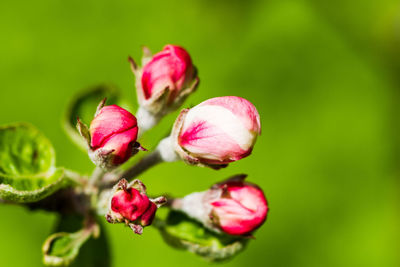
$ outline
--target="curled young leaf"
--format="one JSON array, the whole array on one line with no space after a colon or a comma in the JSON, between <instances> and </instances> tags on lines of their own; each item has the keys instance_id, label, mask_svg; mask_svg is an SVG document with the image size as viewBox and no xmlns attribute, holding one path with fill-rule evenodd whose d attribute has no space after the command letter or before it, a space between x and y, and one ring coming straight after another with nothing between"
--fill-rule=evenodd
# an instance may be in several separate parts
<instances>
[{"instance_id":1,"label":"curled young leaf","mask_svg":"<svg viewBox=\"0 0 400 267\"><path fill-rule=\"evenodd\" d=\"M75 258L78 254L80 246L88 239L88 235L84 235L84 232L80 231L75 233L67 233L63 232L54 234L49 237L46 241L42 248L44 255L44 264L52 266L58 266L69 265Z\"/></svg>"},{"instance_id":2,"label":"curled young leaf","mask_svg":"<svg viewBox=\"0 0 400 267\"><path fill-rule=\"evenodd\" d=\"M82 92L73 98L66 112L63 122L64 129L73 142L86 152L87 150L87 142L79 133L76 128L77 122L77 118L79 118L83 121L90 122L93 118L95 114L96 108L101 100L107 98L107 102L112 104L116 102L118 98L118 90L114 87L110 85L103 84L94 87Z\"/></svg>"},{"instance_id":3,"label":"curled young leaf","mask_svg":"<svg viewBox=\"0 0 400 267\"><path fill-rule=\"evenodd\" d=\"M71 264L79 254L79 251L82 245L93 235L97 236L99 230L97 225L95 224L76 232L72 233L62 232L56 233L52 235L47 239L43 245L42 249L44 256L43 260L45 265L54 266L66 266Z\"/></svg>"},{"instance_id":4,"label":"curled young leaf","mask_svg":"<svg viewBox=\"0 0 400 267\"><path fill-rule=\"evenodd\" d=\"M43 246L43 260L46 265L55 266L64 265L62 266L81 267L111 267L111 255L107 238L105 231L101 224L96 224L94 220L90 223L86 222L84 229L82 227L83 217L79 215L68 214L68 215L61 215L55 225L54 234L47 238Z\"/></svg>"},{"instance_id":5,"label":"curled young leaf","mask_svg":"<svg viewBox=\"0 0 400 267\"><path fill-rule=\"evenodd\" d=\"M165 222L161 221L156 225L160 231L165 241L170 245L176 248L187 250L198 255L211 262L216 262L226 260L236 255L244 249L249 239L241 237L236 237L223 234L217 234L205 228L199 223L191 219L181 212L175 211L170 211Z\"/></svg>"},{"instance_id":6,"label":"curled young leaf","mask_svg":"<svg viewBox=\"0 0 400 267\"><path fill-rule=\"evenodd\" d=\"M71 181L64 176L64 169L55 167L55 153L52 145L47 138L31 125L26 123L17 123L0 127L0 198L6 200L20 203L27 202L34 202L44 198L59 189L68 185Z\"/></svg>"}]
</instances>

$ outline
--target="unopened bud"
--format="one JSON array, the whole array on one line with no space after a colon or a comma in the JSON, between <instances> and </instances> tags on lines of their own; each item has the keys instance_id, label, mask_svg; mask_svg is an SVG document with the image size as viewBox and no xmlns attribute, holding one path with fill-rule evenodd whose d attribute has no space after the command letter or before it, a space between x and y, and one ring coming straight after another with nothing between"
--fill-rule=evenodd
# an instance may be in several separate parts
<instances>
[{"instance_id":1,"label":"unopened bud","mask_svg":"<svg viewBox=\"0 0 400 267\"><path fill-rule=\"evenodd\" d=\"M106 216L107 221L111 223L126 223L136 234L141 234L143 227L150 225L154 218L157 208L166 202L166 198L162 197L152 200L146 194L146 189L143 183L138 180L135 180L129 184L125 179L121 179L114 188L109 203L109 210Z\"/></svg>"},{"instance_id":2,"label":"unopened bud","mask_svg":"<svg viewBox=\"0 0 400 267\"><path fill-rule=\"evenodd\" d=\"M148 124L154 124L164 115L173 111L179 107L190 93L191 93L197 88L199 81L196 69L193 65L190 56L186 50L180 46L170 45L166 45L162 51L152 56L148 49L144 47L144 56L142 68L138 67L131 57L130 59L133 71L136 77L136 84L138 99L140 106L138 116L143 116L149 118L146 120L154 120ZM146 123L144 120L139 123Z\"/></svg>"},{"instance_id":3,"label":"unopened bud","mask_svg":"<svg viewBox=\"0 0 400 267\"><path fill-rule=\"evenodd\" d=\"M104 106L104 102L102 102L99 107L93 120L90 125L90 140L89 155L92 161L97 165L104 168L112 168L121 164L126 161L139 150L142 149L139 143L136 142L138 130L137 121L134 115L122 108L116 105Z\"/></svg>"},{"instance_id":4,"label":"unopened bud","mask_svg":"<svg viewBox=\"0 0 400 267\"><path fill-rule=\"evenodd\" d=\"M251 154L252 150L257 138L261 131L260 120L259 114L253 104L247 100L240 97L232 96L226 96L224 97L218 97L207 100L192 108L183 110L176 121L172 131L172 138L175 143L175 150L185 161L191 164L198 164L216 168L224 167L229 163L243 158Z\"/></svg>"},{"instance_id":5,"label":"unopened bud","mask_svg":"<svg viewBox=\"0 0 400 267\"><path fill-rule=\"evenodd\" d=\"M240 175L215 185L210 189L206 191L193 193L181 199L174 200L172 207L185 213L189 216L203 223L208 228L215 231L220 231L232 235L248 235L263 224L266 219L268 210L268 205L263 192L258 186L244 181L245 175Z\"/></svg>"}]
</instances>

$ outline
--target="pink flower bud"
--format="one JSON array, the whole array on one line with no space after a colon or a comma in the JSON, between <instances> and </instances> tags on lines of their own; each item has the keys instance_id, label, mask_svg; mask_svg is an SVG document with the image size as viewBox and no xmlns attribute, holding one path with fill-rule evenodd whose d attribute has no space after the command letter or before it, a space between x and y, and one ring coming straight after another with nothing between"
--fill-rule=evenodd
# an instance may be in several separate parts
<instances>
[{"instance_id":1,"label":"pink flower bud","mask_svg":"<svg viewBox=\"0 0 400 267\"><path fill-rule=\"evenodd\" d=\"M142 215L144 214L146 210L150 207L150 201L148 197L144 194L133 188L130 188L116 192L112 198L111 205L112 211L120 215L121 217L130 221L134 221L138 219Z\"/></svg>"},{"instance_id":2,"label":"pink flower bud","mask_svg":"<svg viewBox=\"0 0 400 267\"><path fill-rule=\"evenodd\" d=\"M221 230L230 235L242 235L249 234L263 224L266 218L268 210L267 202L262 190L256 185L239 181L229 181L217 186L224 191L223 192L219 199L213 200L209 203L212 207L211 218L214 223L219 226Z\"/></svg>"},{"instance_id":3,"label":"pink flower bud","mask_svg":"<svg viewBox=\"0 0 400 267\"><path fill-rule=\"evenodd\" d=\"M195 90L198 84L198 79L194 65L192 63L191 57L185 49L179 46L171 45L166 45L162 51L152 56L149 50L145 48L145 54L142 68L137 67L136 63L131 58L132 67L136 77L136 83L138 98L140 105L139 114L153 114L155 122L159 120L161 116L166 114L174 110L181 105L184 100L189 94ZM148 117L149 115L144 115Z\"/></svg>"},{"instance_id":4,"label":"pink flower bud","mask_svg":"<svg viewBox=\"0 0 400 267\"><path fill-rule=\"evenodd\" d=\"M180 90L187 86L189 82L193 81L194 68L190 56L184 48L172 45L166 45L161 52L154 55L150 62L149 62L143 67L143 71L141 81L144 98L147 100L167 88L171 91L167 101L170 102L177 96Z\"/></svg>"},{"instance_id":5,"label":"pink flower bud","mask_svg":"<svg viewBox=\"0 0 400 267\"><path fill-rule=\"evenodd\" d=\"M188 162L194 164L204 164L210 166L217 167L244 158L250 154L261 130L259 114L253 104L243 98L234 96L226 96L209 99L190 109L183 110L175 123L172 134L172 138L176 143L175 147L179 155Z\"/></svg>"},{"instance_id":6,"label":"pink flower bud","mask_svg":"<svg viewBox=\"0 0 400 267\"><path fill-rule=\"evenodd\" d=\"M262 190L257 186L251 183L243 182L247 175L237 175L221 183L215 185L210 189L206 191L193 193L188 195L181 199L175 199L172 203L172 208L185 213L190 217L197 220L209 229L218 232L224 232L231 235L248 235L263 224L267 217L268 207L267 201Z\"/></svg>"},{"instance_id":7,"label":"pink flower bud","mask_svg":"<svg viewBox=\"0 0 400 267\"><path fill-rule=\"evenodd\" d=\"M109 163L112 165L118 165L128 160L131 156L137 146L136 141L138 130L136 117L126 110L116 105L111 105L109 106L105 106L99 109L90 125L90 131L91 139L90 146L92 151L92 155L91 157L95 164L105 160L106 158L111 160L106 165Z\"/></svg>"},{"instance_id":8,"label":"pink flower bud","mask_svg":"<svg viewBox=\"0 0 400 267\"><path fill-rule=\"evenodd\" d=\"M130 226L136 233L141 234L142 232L142 228L151 224L154 218L157 208L161 205L165 203L166 199L162 197L152 200L147 197L145 186L138 180L134 180L130 185L124 178L114 187L109 206L109 211L106 216L107 220L111 223L123 222Z\"/></svg>"}]
</instances>

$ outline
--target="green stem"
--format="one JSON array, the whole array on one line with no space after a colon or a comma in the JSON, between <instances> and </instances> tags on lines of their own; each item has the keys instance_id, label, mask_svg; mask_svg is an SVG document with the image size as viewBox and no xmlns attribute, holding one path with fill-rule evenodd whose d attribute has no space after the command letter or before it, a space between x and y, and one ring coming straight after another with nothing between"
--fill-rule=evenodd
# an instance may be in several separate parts
<instances>
[{"instance_id":1,"label":"green stem","mask_svg":"<svg viewBox=\"0 0 400 267\"><path fill-rule=\"evenodd\" d=\"M74 171L67 169L65 169L64 172L65 176L68 178L77 185L79 185L83 187L87 185L88 179L87 181L87 176L82 175Z\"/></svg>"},{"instance_id":2,"label":"green stem","mask_svg":"<svg viewBox=\"0 0 400 267\"><path fill-rule=\"evenodd\" d=\"M101 181L102 178L106 172L101 168L97 166L94 170L89 180L88 185L91 188L95 187L99 181Z\"/></svg>"},{"instance_id":3,"label":"green stem","mask_svg":"<svg viewBox=\"0 0 400 267\"><path fill-rule=\"evenodd\" d=\"M117 182L121 179L124 178L130 181L150 168L162 162L163 161L158 150L155 150L146 156L142 159L136 164L126 170L122 170L118 169L116 171L106 174L103 179L101 188L109 188L113 186Z\"/></svg>"},{"instance_id":4,"label":"green stem","mask_svg":"<svg viewBox=\"0 0 400 267\"><path fill-rule=\"evenodd\" d=\"M171 162L176 161L180 159L174 149L173 144L171 137L168 136L160 141L155 150L146 156L142 159L136 164L125 170L117 169L116 171L106 174L103 178L101 188L109 188L113 186L116 182L123 178L127 179L129 182L150 168L162 162Z\"/></svg>"},{"instance_id":5,"label":"green stem","mask_svg":"<svg viewBox=\"0 0 400 267\"><path fill-rule=\"evenodd\" d=\"M142 173L149 169L150 168L162 162L164 162L163 161L160 154L158 150L154 150L156 151L152 152L141 160L135 165L131 168L124 171L124 172L120 173L119 177L128 179L129 181L132 180Z\"/></svg>"}]
</instances>

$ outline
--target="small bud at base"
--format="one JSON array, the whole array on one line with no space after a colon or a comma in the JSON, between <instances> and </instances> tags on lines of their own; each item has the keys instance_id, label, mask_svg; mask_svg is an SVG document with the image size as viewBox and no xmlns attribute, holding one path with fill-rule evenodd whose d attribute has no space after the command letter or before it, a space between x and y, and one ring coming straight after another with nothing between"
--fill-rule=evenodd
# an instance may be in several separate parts
<instances>
[{"instance_id":1,"label":"small bud at base","mask_svg":"<svg viewBox=\"0 0 400 267\"><path fill-rule=\"evenodd\" d=\"M136 234L141 234L143 227L150 225L154 218L158 207L166 201L164 197L160 197L154 200L150 200L146 194L146 189L142 182L135 180L129 184L125 179L122 179L114 186L109 203L109 210L105 217L109 223L124 223L130 227Z\"/></svg>"},{"instance_id":2,"label":"small bud at base","mask_svg":"<svg viewBox=\"0 0 400 267\"><path fill-rule=\"evenodd\" d=\"M137 190L133 188L130 188L125 190L121 190L115 193L111 201L111 205L112 211L119 214L124 218L130 221L134 221L140 217L148 208L150 204L150 202L147 196L141 193Z\"/></svg>"}]
</instances>

